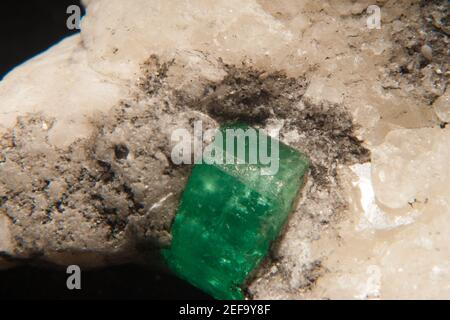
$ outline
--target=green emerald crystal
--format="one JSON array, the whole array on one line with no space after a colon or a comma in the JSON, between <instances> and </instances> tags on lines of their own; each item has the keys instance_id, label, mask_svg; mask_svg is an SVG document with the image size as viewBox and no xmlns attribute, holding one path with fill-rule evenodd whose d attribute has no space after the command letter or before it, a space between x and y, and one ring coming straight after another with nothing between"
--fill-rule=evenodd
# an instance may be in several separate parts
<instances>
[{"instance_id":1,"label":"green emerald crystal","mask_svg":"<svg viewBox=\"0 0 450 320\"><path fill-rule=\"evenodd\" d=\"M248 276L260 263L268 252L271 244L278 236L290 213L309 166L309 162L303 154L284 144L263 134L263 132L244 125L233 125L220 128L221 137L216 136L215 144L223 153L219 158L224 159L228 157L236 160L234 164L196 164L183 195L172 229L173 240L170 248L163 250L163 255L167 263L174 273L217 299L244 299L242 289ZM276 147L279 151L275 161L278 161L277 171L267 175L269 165L258 157L257 161L251 161L251 155L258 154L261 148L266 148L271 155L275 154ZM227 144L232 140L238 145L240 137L245 146L245 160L236 148L226 148ZM245 135L248 129L253 130L258 133L256 142ZM226 135L227 129L243 129L231 138ZM237 162L238 157L242 162Z\"/></svg>"}]
</instances>

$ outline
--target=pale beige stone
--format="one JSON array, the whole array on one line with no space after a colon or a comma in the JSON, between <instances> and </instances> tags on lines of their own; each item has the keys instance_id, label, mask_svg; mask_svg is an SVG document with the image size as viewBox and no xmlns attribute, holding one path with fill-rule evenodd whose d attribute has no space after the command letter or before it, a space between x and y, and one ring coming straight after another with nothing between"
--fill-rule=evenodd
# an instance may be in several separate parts
<instances>
[{"instance_id":1,"label":"pale beige stone","mask_svg":"<svg viewBox=\"0 0 450 320\"><path fill-rule=\"evenodd\" d=\"M98 112L108 111L126 92L126 87L119 86L117 81L108 78L92 70L87 64L87 54L83 47L80 36L76 35L63 41L46 52L17 68L3 79L0 86L0 116L0 134L15 124L17 116L29 113L42 113L51 118L56 118L57 120L50 130L49 137L51 143L61 148L66 147L77 139L87 138L91 132L90 116ZM42 130L47 130L47 124L43 123Z\"/></svg>"},{"instance_id":2,"label":"pale beige stone","mask_svg":"<svg viewBox=\"0 0 450 320\"><path fill-rule=\"evenodd\" d=\"M450 121L450 90L447 88L446 92L434 102L433 107L435 112L437 116L441 121L449 123Z\"/></svg>"},{"instance_id":3,"label":"pale beige stone","mask_svg":"<svg viewBox=\"0 0 450 320\"><path fill-rule=\"evenodd\" d=\"M373 183L377 201L390 208L397 209L405 208L416 202L422 203L434 198L450 195L450 187L448 183L450 176L449 164L450 160L450 130L424 128L413 130L404 129L390 132L387 136L384 143L373 150Z\"/></svg>"}]
</instances>

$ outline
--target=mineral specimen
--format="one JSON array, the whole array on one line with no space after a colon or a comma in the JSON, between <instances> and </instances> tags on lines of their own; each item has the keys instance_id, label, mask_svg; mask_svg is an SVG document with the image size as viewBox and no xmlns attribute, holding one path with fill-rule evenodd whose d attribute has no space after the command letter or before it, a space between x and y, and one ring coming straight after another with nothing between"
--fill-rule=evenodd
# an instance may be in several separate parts
<instances>
[{"instance_id":1,"label":"mineral specimen","mask_svg":"<svg viewBox=\"0 0 450 320\"><path fill-rule=\"evenodd\" d=\"M191 169L170 162L170 132L200 118L209 120L213 127L225 120L240 120L266 128L280 128L280 140L309 155L312 169L299 205L290 217L282 237L276 243L267 262L246 289L254 299L350 298L355 299L450 298L450 207L448 137L450 118L448 80L448 1L377 0L247 0L185 1L141 0L88 0L81 33L69 38L11 72L0 82L0 268L23 262L101 266L131 262L155 264L154 256L148 254L172 243L171 224ZM376 4L381 8L381 29L367 28L367 7ZM420 49L425 44L432 49L432 61L425 58Z\"/></svg>"},{"instance_id":2,"label":"mineral specimen","mask_svg":"<svg viewBox=\"0 0 450 320\"><path fill-rule=\"evenodd\" d=\"M309 165L305 156L295 150L251 128L237 125L224 127L216 137L214 144L220 148L221 157L218 163L196 165L184 192L172 231L173 240L170 249L163 251L166 260L175 273L219 299L243 299L241 288L248 276L262 260L267 253L271 244L277 237L293 207L294 201L302 184ZM268 169L260 157L262 149L268 149L263 153L276 153L277 157L272 160L278 161L277 171L263 176L263 170ZM258 132L253 142L247 132ZM228 136L226 132L237 128L235 135ZM239 144L242 144L243 154L238 154ZM256 161L249 160L254 156ZM239 156L243 157L238 163Z\"/></svg>"}]
</instances>

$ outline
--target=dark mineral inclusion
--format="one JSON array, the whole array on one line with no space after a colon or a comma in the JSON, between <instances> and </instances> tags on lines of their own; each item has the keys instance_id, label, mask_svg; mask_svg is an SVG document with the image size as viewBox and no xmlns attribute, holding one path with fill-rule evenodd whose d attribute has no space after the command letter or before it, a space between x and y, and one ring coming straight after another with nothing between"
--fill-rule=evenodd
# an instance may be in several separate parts
<instances>
[{"instance_id":1,"label":"dark mineral inclusion","mask_svg":"<svg viewBox=\"0 0 450 320\"><path fill-rule=\"evenodd\" d=\"M245 162L240 164L196 164L183 195L172 229L173 240L170 248L163 250L163 255L168 265L177 275L216 298L225 300L244 299L242 290L249 275L261 262L270 249L270 245L279 235L292 209L309 167L309 161L303 154L265 135L261 131L242 125L232 125L221 128L222 145L217 145L220 137L216 136L215 144L223 151L224 159L231 154L236 160L239 155L236 147L232 153L226 146L233 139L236 145L245 142ZM268 169L267 163L263 164L259 157L257 161L252 163L250 157L252 152L258 154L262 147L267 149L270 155L279 145L278 170L274 175L263 175L261 169ZM248 129L256 130L258 143L252 142L246 133ZM235 137L227 138L226 129L238 129Z\"/></svg>"}]
</instances>

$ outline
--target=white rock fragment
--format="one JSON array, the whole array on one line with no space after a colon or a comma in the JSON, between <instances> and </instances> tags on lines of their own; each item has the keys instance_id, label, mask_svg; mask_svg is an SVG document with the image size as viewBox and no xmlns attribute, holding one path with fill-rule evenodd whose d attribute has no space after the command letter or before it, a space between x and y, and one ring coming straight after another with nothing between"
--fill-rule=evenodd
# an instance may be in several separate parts
<instances>
[{"instance_id":1,"label":"white rock fragment","mask_svg":"<svg viewBox=\"0 0 450 320\"><path fill-rule=\"evenodd\" d=\"M351 167L352 171L358 176L358 181L353 182L353 186L358 188L358 192L355 196L352 202L358 202L352 204L356 205L355 210L357 211L362 209L360 220L356 227L358 231L369 230L367 231L382 230L386 230L413 223L415 219L420 213L413 209L404 216L392 216L381 209L376 200L373 188L372 178L371 163L366 163L364 164L357 164Z\"/></svg>"},{"instance_id":2,"label":"white rock fragment","mask_svg":"<svg viewBox=\"0 0 450 320\"><path fill-rule=\"evenodd\" d=\"M221 0L210 2L206 5L204 1L172 1L168 2L158 1L135 0L132 6L120 0L91 0L88 10L88 15L83 22L83 40L89 52L90 61L94 68L104 74L113 75L123 79L132 80L139 74L139 64L153 54L170 57L176 52L187 52L198 51L209 52L222 57L228 63L240 63L243 57L250 57L256 65L276 63L289 52L288 44L295 39L295 35L281 23L261 8L257 1Z\"/></svg>"},{"instance_id":3,"label":"white rock fragment","mask_svg":"<svg viewBox=\"0 0 450 320\"><path fill-rule=\"evenodd\" d=\"M446 92L436 100L433 104L433 108L437 116L441 121L445 122L450 123L450 89L447 88Z\"/></svg>"},{"instance_id":4,"label":"white rock fragment","mask_svg":"<svg viewBox=\"0 0 450 320\"><path fill-rule=\"evenodd\" d=\"M79 35L75 35L63 41L44 53L17 68L2 80L0 86L0 135L15 124L17 116L29 113L42 113L51 118L57 119L49 133L50 142L58 147L66 147L76 140L89 137L91 130L90 117L97 112L106 112L120 100L126 93L126 89L115 81L94 71L89 67L87 53L84 49ZM44 125L42 130L47 130L48 125Z\"/></svg>"},{"instance_id":5,"label":"white rock fragment","mask_svg":"<svg viewBox=\"0 0 450 320\"><path fill-rule=\"evenodd\" d=\"M329 80L321 78L313 78L310 84L306 93L305 92L305 96L315 102L326 100L325 101L338 104L343 102L344 96L343 92L344 92L343 88L337 83L330 82Z\"/></svg>"},{"instance_id":6,"label":"white rock fragment","mask_svg":"<svg viewBox=\"0 0 450 320\"><path fill-rule=\"evenodd\" d=\"M450 130L425 128L412 130L405 129L392 131L387 136L385 142L373 150L373 182L376 198L384 205L394 209L404 208L417 202L425 203L432 198L446 197L450 196L450 172L449 168L450 158Z\"/></svg>"}]
</instances>

